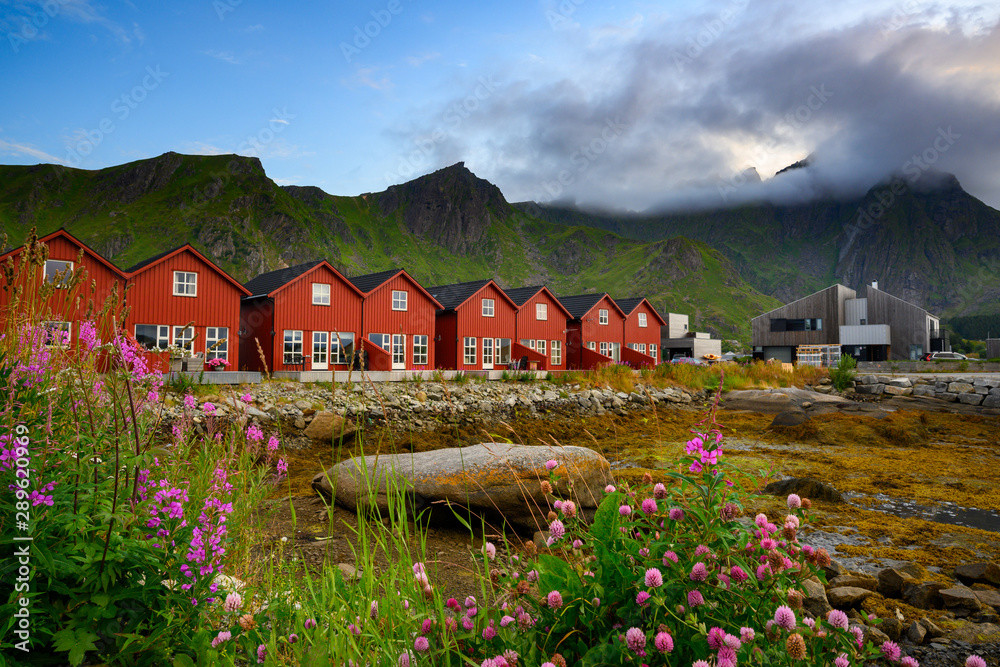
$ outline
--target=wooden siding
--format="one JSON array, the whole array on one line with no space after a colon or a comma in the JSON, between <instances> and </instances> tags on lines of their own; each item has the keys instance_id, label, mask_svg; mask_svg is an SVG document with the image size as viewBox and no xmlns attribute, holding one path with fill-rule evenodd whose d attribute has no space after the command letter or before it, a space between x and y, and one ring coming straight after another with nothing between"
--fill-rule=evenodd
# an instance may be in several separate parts
<instances>
[{"instance_id":1,"label":"wooden siding","mask_svg":"<svg viewBox=\"0 0 1000 667\"><path fill-rule=\"evenodd\" d=\"M183 251L128 277L129 289L126 300L130 310L124 329L130 336L135 336L135 326L141 324L171 326L170 339L173 343L173 327L186 325L193 322L193 328L197 336L194 343L194 352L204 354L206 350L206 327L228 327L228 360L234 370L239 368L239 351L240 299L245 294L214 266L206 262L188 250ZM197 272L197 295L193 297L173 295L174 271Z\"/></svg>"},{"instance_id":2,"label":"wooden siding","mask_svg":"<svg viewBox=\"0 0 1000 667\"><path fill-rule=\"evenodd\" d=\"M435 368L435 315L437 307L421 288L404 274L401 273L364 296L363 330L366 340L369 333L402 334L406 335L406 369L414 369L412 335L426 335L428 339L428 360L425 368ZM392 311L392 292L400 290L407 291L407 311Z\"/></svg>"},{"instance_id":3,"label":"wooden siding","mask_svg":"<svg viewBox=\"0 0 1000 667\"><path fill-rule=\"evenodd\" d=\"M890 352L888 359L905 360L909 359L909 345L920 345L922 354L930 353L929 322L929 314L924 309L868 285L866 293L868 324L888 324L890 328Z\"/></svg>"},{"instance_id":4,"label":"wooden siding","mask_svg":"<svg viewBox=\"0 0 1000 667\"><path fill-rule=\"evenodd\" d=\"M629 344L636 344L645 345L646 355L648 357L649 345L656 345L659 350L661 339L661 329L666 323L652 307L647 302L643 301L628 315L624 322L623 349ZM647 322L647 327L639 327L639 313L645 313ZM659 351L655 361L660 361Z\"/></svg>"},{"instance_id":5,"label":"wooden siding","mask_svg":"<svg viewBox=\"0 0 1000 667\"><path fill-rule=\"evenodd\" d=\"M482 338L505 338L515 340L515 308L504 293L494 283L489 283L456 309L457 321L456 342L458 370L482 370ZM468 366L463 363L462 342L465 337L477 337L477 364ZM483 298L494 299L494 317L482 317L482 302ZM496 369L500 364L493 364Z\"/></svg>"},{"instance_id":6,"label":"wooden siding","mask_svg":"<svg viewBox=\"0 0 1000 667\"><path fill-rule=\"evenodd\" d=\"M525 302L516 312L515 337L516 342L522 339L537 340L541 339L546 340L546 370L554 369L561 370L566 368L567 345L566 340L566 313L562 306L545 289L540 291ZM562 345L561 363L557 364L552 364L551 345L552 340L560 341ZM536 320L536 305L540 303L546 304L547 310L547 320Z\"/></svg>"},{"instance_id":7,"label":"wooden siding","mask_svg":"<svg viewBox=\"0 0 1000 667\"><path fill-rule=\"evenodd\" d=\"M242 300L240 312L240 343L239 370L243 369L261 372L265 371L264 364L267 371L274 371L274 343L272 337L274 321L274 305L272 299L262 298ZM263 363L260 354L261 349L264 355ZM260 346L258 351L258 341Z\"/></svg>"},{"instance_id":8,"label":"wooden siding","mask_svg":"<svg viewBox=\"0 0 1000 667\"><path fill-rule=\"evenodd\" d=\"M624 348L624 319L617 306L610 297L606 296L596 303L591 310L584 315L582 322L582 341L584 348L588 342L593 341L597 343L597 351L601 342L618 343ZM599 324L599 309L608 309L608 325Z\"/></svg>"},{"instance_id":9,"label":"wooden siding","mask_svg":"<svg viewBox=\"0 0 1000 667\"><path fill-rule=\"evenodd\" d=\"M293 330L303 331L303 354L306 358L305 370L311 370L312 332L351 332L355 334L355 341L359 340L362 330L362 297L348 281L324 264L321 264L273 293L274 313L272 348L273 370L286 370L283 357L284 331ZM312 303L312 283L330 284L330 305L316 305ZM347 370L348 364L329 364L330 369Z\"/></svg>"},{"instance_id":10,"label":"wooden siding","mask_svg":"<svg viewBox=\"0 0 1000 667\"><path fill-rule=\"evenodd\" d=\"M815 344L839 344L839 326L845 322L845 300L856 296L855 291L842 285L837 284L757 317L752 320L752 343L754 347L763 346L792 346ZM815 331L771 332L771 319L803 319L806 318L822 318L822 330Z\"/></svg>"}]
</instances>

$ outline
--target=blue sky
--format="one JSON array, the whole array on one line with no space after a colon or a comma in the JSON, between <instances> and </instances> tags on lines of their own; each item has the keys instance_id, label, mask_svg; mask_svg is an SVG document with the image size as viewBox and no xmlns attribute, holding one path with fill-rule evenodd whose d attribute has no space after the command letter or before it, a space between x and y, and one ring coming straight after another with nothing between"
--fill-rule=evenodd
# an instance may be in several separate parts
<instances>
[{"instance_id":1,"label":"blue sky","mask_svg":"<svg viewBox=\"0 0 1000 667\"><path fill-rule=\"evenodd\" d=\"M336 195L376 191L458 161L498 185L510 200L574 200L583 204L635 209L726 204L759 197L799 199L829 192L858 192L893 171L921 178L938 170L954 172L966 188L995 207L1000 206L1000 40L997 6L968 2L932 3L913 0L818 3L742 0L694 3L575 0L483 3L405 0L341 3L263 3L246 0L206 0L140 4L83 0L0 0L0 67L5 98L0 108L0 163L58 162L91 170L172 151L201 154L236 153L260 157L269 176L281 184L315 185ZM812 154L814 170L767 181L778 169ZM753 167L766 183L743 175Z\"/></svg>"}]
</instances>

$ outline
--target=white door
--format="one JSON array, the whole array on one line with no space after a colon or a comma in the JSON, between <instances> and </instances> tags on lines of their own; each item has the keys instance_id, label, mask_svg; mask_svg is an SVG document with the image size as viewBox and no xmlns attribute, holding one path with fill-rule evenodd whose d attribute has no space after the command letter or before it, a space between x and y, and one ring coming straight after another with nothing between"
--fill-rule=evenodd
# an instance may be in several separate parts
<instances>
[{"instance_id":1,"label":"white door","mask_svg":"<svg viewBox=\"0 0 1000 667\"><path fill-rule=\"evenodd\" d=\"M327 370L328 365L329 336L328 332L313 332L312 357L312 361L311 370Z\"/></svg>"},{"instance_id":2,"label":"white door","mask_svg":"<svg viewBox=\"0 0 1000 667\"><path fill-rule=\"evenodd\" d=\"M494 339L490 338L483 338L482 367L485 370L492 370L494 367Z\"/></svg>"},{"instance_id":3,"label":"white door","mask_svg":"<svg viewBox=\"0 0 1000 667\"><path fill-rule=\"evenodd\" d=\"M392 357L392 370L405 370L406 364L406 360L405 335L397 334L393 334L391 351Z\"/></svg>"}]
</instances>

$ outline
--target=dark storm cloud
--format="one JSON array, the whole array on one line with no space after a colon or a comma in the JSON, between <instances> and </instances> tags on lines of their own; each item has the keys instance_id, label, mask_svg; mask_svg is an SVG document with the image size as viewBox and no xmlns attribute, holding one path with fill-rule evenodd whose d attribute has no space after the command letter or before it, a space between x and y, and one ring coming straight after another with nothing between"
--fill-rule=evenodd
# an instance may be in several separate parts
<instances>
[{"instance_id":1,"label":"dark storm cloud","mask_svg":"<svg viewBox=\"0 0 1000 667\"><path fill-rule=\"evenodd\" d=\"M942 23L914 13L897 26L889 14L830 31L803 33L784 15L767 8L756 11L737 2L727 6L728 16L709 14L612 48L580 50L579 74L553 81L533 81L507 73L504 85L434 144L428 159L433 168L464 159L475 173L498 184L510 200L574 200L583 204L629 208L715 206L762 198L780 201L801 200L824 194L858 194L893 172L917 178L933 169L955 173L967 190L994 206L1000 205L1000 71L1000 32L995 24L973 30L956 15ZM809 154L812 167L769 178L775 170ZM766 179L762 184L741 176L752 166Z\"/></svg>"}]
</instances>

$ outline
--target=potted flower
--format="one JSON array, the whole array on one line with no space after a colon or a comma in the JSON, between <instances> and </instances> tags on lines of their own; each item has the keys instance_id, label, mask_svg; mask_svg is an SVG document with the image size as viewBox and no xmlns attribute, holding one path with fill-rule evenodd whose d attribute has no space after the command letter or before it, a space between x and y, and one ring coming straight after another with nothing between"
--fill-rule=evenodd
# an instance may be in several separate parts
<instances>
[{"instance_id":1,"label":"potted flower","mask_svg":"<svg viewBox=\"0 0 1000 667\"><path fill-rule=\"evenodd\" d=\"M206 364L211 371L223 371L227 370L230 364L226 359L220 357L216 357L208 360Z\"/></svg>"}]
</instances>

